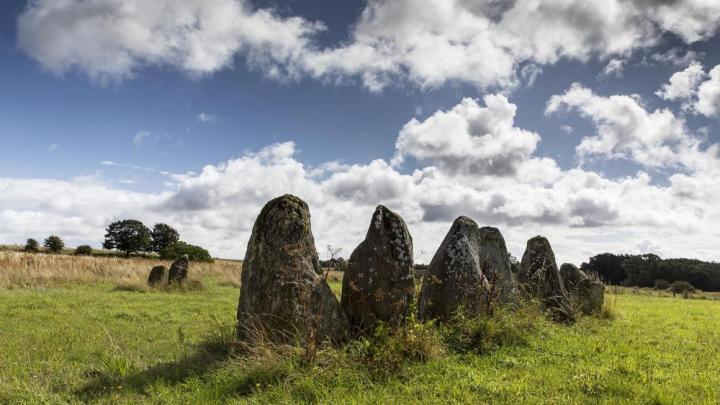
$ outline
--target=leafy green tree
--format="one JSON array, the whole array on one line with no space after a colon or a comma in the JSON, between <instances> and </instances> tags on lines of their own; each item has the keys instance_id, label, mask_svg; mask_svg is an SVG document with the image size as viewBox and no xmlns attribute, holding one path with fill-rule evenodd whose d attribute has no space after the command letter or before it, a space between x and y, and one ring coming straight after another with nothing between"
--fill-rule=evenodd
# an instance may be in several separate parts
<instances>
[{"instance_id":1,"label":"leafy green tree","mask_svg":"<svg viewBox=\"0 0 720 405\"><path fill-rule=\"evenodd\" d=\"M151 241L151 232L143 223L137 220L129 219L111 223L106 230L105 239L103 243L103 248L108 249L116 249L125 252L128 258L131 253L147 251L150 247Z\"/></svg>"},{"instance_id":2,"label":"leafy green tree","mask_svg":"<svg viewBox=\"0 0 720 405\"><path fill-rule=\"evenodd\" d=\"M74 254L77 255L85 255L87 256L92 255L93 251L92 247L88 245L81 245L76 247Z\"/></svg>"},{"instance_id":3,"label":"leafy green tree","mask_svg":"<svg viewBox=\"0 0 720 405\"><path fill-rule=\"evenodd\" d=\"M690 292L694 291L694 287L690 283L686 281L674 281L670 286L671 291L673 292L673 297L676 294L682 294L684 298L687 298Z\"/></svg>"},{"instance_id":4,"label":"leafy green tree","mask_svg":"<svg viewBox=\"0 0 720 405\"><path fill-rule=\"evenodd\" d=\"M655 286L654 284L655 289L661 290L665 290L669 288L670 288L670 283L667 281L663 279L659 279L655 281Z\"/></svg>"},{"instance_id":5,"label":"leafy green tree","mask_svg":"<svg viewBox=\"0 0 720 405\"><path fill-rule=\"evenodd\" d=\"M44 241L44 245L50 252L54 253L58 253L63 250L65 245L61 238L55 235L51 235Z\"/></svg>"},{"instance_id":6,"label":"leafy green tree","mask_svg":"<svg viewBox=\"0 0 720 405\"><path fill-rule=\"evenodd\" d=\"M173 245L179 241L179 232L172 227L163 223L155 224L151 232L151 251L159 253L164 249Z\"/></svg>"},{"instance_id":7,"label":"leafy green tree","mask_svg":"<svg viewBox=\"0 0 720 405\"><path fill-rule=\"evenodd\" d=\"M38 252L39 248L39 245L36 239L28 238L26 242L24 249L25 252L34 253Z\"/></svg>"},{"instance_id":8,"label":"leafy green tree","mask_svg":"<svg viewBox=\"0 0 720 405\"><path fill-rule=\"evenodd\" d=\"M189 244L179 240L178 242L164 249L160 253L160 258L167 260L176 260L186 254L191 261L200 261L209 262L214 261L207 250L201 247Z\"/></svg>"}]
</instances>

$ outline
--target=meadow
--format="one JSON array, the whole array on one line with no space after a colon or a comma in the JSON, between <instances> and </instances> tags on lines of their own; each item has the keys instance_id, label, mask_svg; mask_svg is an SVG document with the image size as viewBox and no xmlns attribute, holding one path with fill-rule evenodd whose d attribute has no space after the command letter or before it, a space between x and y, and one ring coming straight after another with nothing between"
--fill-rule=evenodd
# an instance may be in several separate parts
<instances>
[{"instance_id":1,"label":"meadow","mask_svg":"<svg viewBox=\"0 0 720 405\"><path fill-rule=\"evenodd\" d=\"M412 322L399 334L387 331L344 347L246 347L233 340L240 263L217 261L211 264L191 264L191 277L203 287L192 290L148 290L141 285L155 260L91 258L0 253L0 403L400 403L421 401L425 403L720 403L720 301L709 299L686 299L629 289L608 288L604 316L583 317L572 326L553 324L531 309L518 314L505 313L492 320L454 334L438 326ZM339 292L340 279L335 273L330 279L334 291Z\"/></svg>"}]
</instances>

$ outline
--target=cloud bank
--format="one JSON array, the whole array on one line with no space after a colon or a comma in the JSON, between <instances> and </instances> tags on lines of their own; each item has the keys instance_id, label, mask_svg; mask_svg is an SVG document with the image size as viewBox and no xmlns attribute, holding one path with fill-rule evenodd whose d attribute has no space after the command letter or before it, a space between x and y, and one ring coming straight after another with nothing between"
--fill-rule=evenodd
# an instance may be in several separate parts
<instances>
[{"instance_id":1,"label":"cloud bank","mask_svg":"<svg viewBox=\"0 0 720 405\"><path fill-rule=\"evenodd\" d=\"M719 191L715 184L720 171L719 145L705 145L685 127L683 119L666 110L647 111L635 96L623 95L601 96L576 83L564 93L552 97L547 104L547 114L579 114L592 124L596 132L582 139L577 147L577 156L629 160L648 169L622 178L609 178L579 166L563 170L554 159L535 155L541 135L517 126L514 119L517 107L502 94L488 95L481 100L466 98L448 110L437 111L422 121L412 118L399 130L393 161L375 160L366 164L346 165L334 161L312 168L298 160L294 142L277 143L218 164L205 166L198 174L168 175L173 190L160 193L141 193L118 189L94 177L68 181L0 179L0 235L9 243L57 232L72 241L99 243L105 226L114 219L135 217L149 224L163 220L177 226L186 240L208 247L215 256L242 258L254 220L264 203L280 194L293 193L309 202L315 236L320 252L328 244L342 248L346 257L362 239L376 204L383 203L403 215L415 240L417 260L428 262L456 215L468 215L482 224L501 227L512 253L521 254L526 240L539 233L549 237L561 261L580 262L599 252L644 252L650 246L665 255L720 259L716 244L720 220ZM652 173L659 169L672 172L666 182L655 182Z\"/></svg>"},{"instance_id":2,"label":"cloud bank","mask_svg":"<svg viewBox=\"0 0 720 405\"><path fill-rule=\"evenodd\" d=\"M594 57L610 60L608 74L619 74L621 68L620 61L637 50L656 45L665 34L673 34L687 44L707 39L714 35L720 23L720 3L714 0L608 0L601 2L578 0L518 0L511 2L488 0L369 0L353 25L346 41L326 47L318 45L317 36L327 29L323 22L308 20L300 16L285 16L275 10L256 8L247 0L32 0L18 20L18 41L20 48L51 72L59 74L77 70L100 82L130 78L147 66L174 67L193 76L202 76L233 66L237 57L272 79L287 80L310 77L333 82L358 81L371 91L378 91L399 80L406 80L422 88L432 88L454 81L471 83L480 88L515 86L520 78L532 82L540 65L552 64L562 59L585 61Z\"/></svg>"}]
</instances>

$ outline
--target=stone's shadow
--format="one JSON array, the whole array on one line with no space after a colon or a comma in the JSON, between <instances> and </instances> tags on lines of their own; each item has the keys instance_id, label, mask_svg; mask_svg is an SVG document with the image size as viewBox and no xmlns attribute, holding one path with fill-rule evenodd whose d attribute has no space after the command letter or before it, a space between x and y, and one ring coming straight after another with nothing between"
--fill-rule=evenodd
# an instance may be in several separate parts
<instances>
[{"instance_id":1,"label":"stone's shadow","mask_svg":"<svg viewBox=\"0 0 720 405\"><path fill-rule=\"evenodd\" d=\"M131 391L147 395L147 388L160 381L172 385L181 383L192 377L200 377L210 372L214 367L231 358L230 353L219 353L202 349L196 353L175 361L160 363L140 371L132 371L125 375L119 376L107 371L93 370L87 373L91 380L74 393L82 401L87 401L110 394L119 390Z\"/></svg>"},{"instance_id":2,"label":"stone's shadow","mask_svg":"<svg viewBox=\"0 0 720 405\"><path fill-rule=\"evenodd\" d=\"M143 370L135 371L119 376L105 370L91 370L86 373L91 380L75 392L75 396L81 401L86 402L114 394L120 391L128 391L143 395L150 395L149 388L158 383L169 385L176 385L181 384L193 378L202 378L219 368L223 363L237 359L239 355L231 349L231 345L224 342L209 341L201 344L196 348L196 352L178 360L160 363ZM215 387L214 393L222 397L235 396L246 396L252 394L256 388L281 379L287 371L281 367L255 367L245 370L231 381L224 381L219 385Z\"/></svg>"}]
</instances>

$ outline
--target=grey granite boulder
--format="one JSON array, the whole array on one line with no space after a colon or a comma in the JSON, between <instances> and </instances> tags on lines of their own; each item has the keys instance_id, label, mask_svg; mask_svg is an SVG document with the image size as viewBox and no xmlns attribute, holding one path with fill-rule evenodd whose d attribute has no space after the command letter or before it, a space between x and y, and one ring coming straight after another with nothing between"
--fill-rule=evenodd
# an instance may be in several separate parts
<instances>
[{"instance_id":1,"label":"grey granite boulder","mask_svg":"<svg viewBox=\"0 0 720 405\"><path fill-rule=\"evenodd\" d=\"M167 284L167 270L165 266L159 265L161 266L156 266L152 268L148 278L148 285L153 288L159 286Z\"/></svg>"},{"instance_id":2,"label":"grey granite boulder","mask_svg":"<svg viewBox=\"0 0 720 405\"><path fill-rule=\"evenodd\" d=\"M413 246L412 239L402 218L384 206L378 205L374 213L364 241L354 250L349 259L347 267L344 273L341 302L350 323L356 333L371 332L378 321L386 322L397 326L406 316L411 306L415 291L413 271Z\"/></svg>"},{"instance_id":3,"label":"grey granite boulder","mask_svg":"<svg viewBox=\"0 0 720 405\"><path fill-rule=\"evenodd\" d=\"M571 322L575 319L569 296L565 288L563 281L556 263L554 253L547 239L541 236L537 236L528 240L525 252L522 258L518 275L518 282L521 288L526 294L539 299L555 320L565 322Z\"/></svg>"},{"instance_id":4,"label":"grey granite boulder","mask_svg":"<svg viewBox=\"0 0 720 405\"><path fill-rule=\"evenodd\" d=\"M304 201L292 195L284 195L270 201L264 206L255 222L247 248L241 279L241 288L237 316L239 337L247 339L259 335L278 343L301 341L338 341L344 339L347 328L347 320L337 299L324 279L318 275L320 265L311 229L309 208Z\"/></svg>"},{"instance_id":5,"label":"grey granite boulder","mask_svg":"<svg viewBox=\"0 0 720 405\"><path fill-rule=\"evenodd\" d=\"M480 255L482 237L478 226L472 219L462 216L455 220L451 228L438 250L433 257L424 277L419 302L419 315L422 320L437 319L443 321L451 319L461 307L466 314L476 314L483 313L488 311L490 285L481 268L482 263Z\"/></svg>"}]
</instances>

